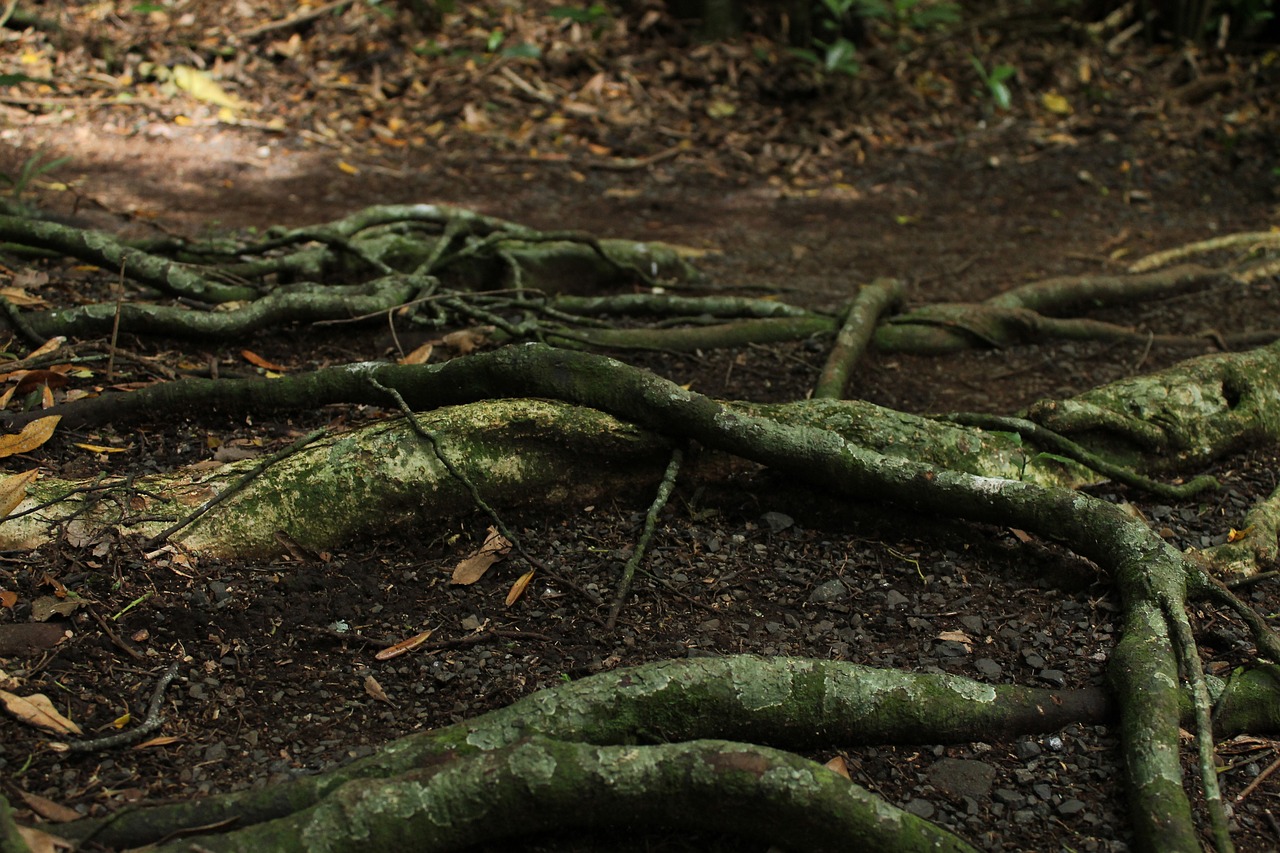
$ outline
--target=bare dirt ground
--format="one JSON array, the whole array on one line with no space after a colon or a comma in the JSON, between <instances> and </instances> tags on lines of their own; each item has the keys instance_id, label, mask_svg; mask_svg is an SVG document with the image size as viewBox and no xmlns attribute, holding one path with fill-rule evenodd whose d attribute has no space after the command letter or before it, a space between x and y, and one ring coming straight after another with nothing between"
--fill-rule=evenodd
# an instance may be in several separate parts
<instances>
[{"instance_id":1,"label":"bare dirt ground","mask_svg":"<svg viewBox=\"0 0 1280 853\"><path fill-rule=\"evenodd\" d=\"M906 279L912 304L983 297L1037 278L1110 269L1126 258L1220 234L1280 227L1275 67L1260 50L1212 56L1130 44L1108 53L1101 35L990 20L944 40L906 27L873 32L862 76L818 87L767 42L697 46L662 12L609 15L599 30L547 16L548 6L469 8L428 37L363 5L253 39L248 28L286 15L292 4L248 3L221 17L190 3L147 14L80 6L63 14L64 34L5 30L0 70L53 81L9 87L0 102L0 172L16 176L30 156L71 158L28 188L27 198L69 219L128 234L193 233L328 221L371 203L448 202L528 224L712 249L702 264L715 288L832 308L877 275ZM682 492L665 512L655 550L616 634L602 635L574 594L542 582L513 607L502 604L517 565L466 588L446 583L453 564L484 537L485 518L435 519L313 559L234 565L154 559L123 549L87 554L67 546L2 556L0 586L19 593L0 621L26 621L49 576L93 603L64 621L73 638L45 653L0 653L6 674L52 697L90 733L145 705L157 675L176 658L183 662L165 709L167 744L69 757L49 750L40 732L8 724L0 741L0 774L16 806L27 792L89 815L139 802L256 786L365 755L398 735L463 719L561 681L649 660L736 652L812 656L1044 686L1100 684L1117 630L1113 595L1091 565L1005 531L887 516L790 487L765 472L746 472L717 494ZM1128 850L1113 732L1100 727L1016 742L830 749L862 784L992 850ZM871 355L849 393L904 410L1016 412L1040 397L1061 396L1200 353L1103 344L1055 344L942 358ZM55 436L36 459L53 473L165 469L202 460L237 439L284 446L301 430L367 414L325 409L285 421L153 424ZM523 512L506 520L550 567L581 585L610 590L635 540L647 496L621 495L568 516ZM824 342L643 359L644 365L716 397L777 401L806 396L826 355ZM121 342L138 353L249 371L243 348L292 369L388 356L385 334L284 329L219 346L149 340ZM1255 497L1277 486L1274 448L1222 462L1223 491L1186 504L1139 503L1182 547L1219 543ZM1242 332L1277 327L1274 282L1248 298L1221 290L1112 320L1158 330ZM1235 807L1239 850L1280 846L1280 783L1266 780ZM745 849L739 841L633 834L535 840L536 849ZM142 65L204 64L246 108L230 113L145 75ZM1254 654L1244 634L1209 609L1196 615L1210 671L1232 667ZM1271 741L1225 744L1227 796L1235 797L1276 757ZM969 54L1017 67L1012 110L995 110L971 70ZM537 60L484 52L497 29L542 49ZM374 651L429 627L434 636L416 653L378 664ZM74 301L77 271L52 265L51 298ZM1280 612L1280 596L1264 586L1254 596L1263 613ZM76 442L128 447L111 456L86 454ZM947 630L975 637L972 649L939 638ZM1071 112L1048 109L1047 92L1064 95ZM373 674L387 699L366 690Z\"/></svg>"}]
</instances>

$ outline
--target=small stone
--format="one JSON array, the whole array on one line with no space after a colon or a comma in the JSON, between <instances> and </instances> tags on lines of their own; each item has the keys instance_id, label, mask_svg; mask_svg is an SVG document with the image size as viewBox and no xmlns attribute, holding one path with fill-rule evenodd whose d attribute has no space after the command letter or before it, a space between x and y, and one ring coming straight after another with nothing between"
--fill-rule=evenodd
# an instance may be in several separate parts
<instances>
[{"instance_id":1,"label":"small stone","mask_svg":"<svg viewBox=\"0 0 1280 853\"><path fill-rule=\"evenodd\" d=\"M981 761L963 759L941 758L928 768L926 777L931 784L950 799L958 803L967 800L985 800L990 796L991 788L997 772L994 766Z\"/></svg>"},{"instance_id":2,"label":"small stone","mask_svg":"<svg viewBox=\"0 0 1280 853\"><path fill-rule=\"evenodd\" d=\"M926 800L916 798L907 802L904 807L904 810L923 819L930 819L935 812L934 806Z\"/></svg>"},{"instance_id":3,"label":"small stone","mask_svg":"<svg viewBox=\"0 0 1280 853\"><path fill-rule=\"evenodd\" d=\"M1037 675L1041 680L1056 687L1061 687L1065 685L1066 681L1066 673L1060 670L1054 669L1044 669Z\"/></svg>"},{"instance_id":4,"label":"small stone","mask_svg":"<svg viewBox=\"0 0 1280 853\"><path fill-rule=\"evenodd\" d=\"M975 667L981 675L990 678L999 678L1002 673L1001 666L995 661L989 658L979 658L974 663Z\"/></svg>"},{"instance_id":5,"label":"small stone","mask_svg":"<svg viewBox=\"0 0 1280 853\"><path fill-rule=\"evenodd\" d=\"M845 599L849 593L848 587L839 579L833 579L822 584L814 589L810 595L808 601L817 604L837 602Z\"/></svg>"},{"instance_id":6,"label":"small stone","mask_svg":"<svg viewBox=\"0 0 1280 853\"><path fill-rule=\"evenodd\" d=\"M885 597L885 606L892 608L903 606L909 603L909 599L903 594L896 590L889 590Z\"/></svg>"},{"instance_id":7,"label":"small stone","mask_svg":"<svg viewBox=\"0 0 1280 853\"><path fill-rule=\"evenodd\" d=\"M1042 754L1042 748L1038 743L1028 740L1018 741L1015 747L1015 753L1019 759L1026 760L1036 757Z\"/></svg>"},{"instance_id":8,"label":"small stone","mask_svg":"<svg viewBox=\"0 0 1280 853\"><path fill-rule=\"evenodd\" d=\"M791 527L794 523L794 519L788 515L783 513L770 511L763 514L762 519L772 532L776 533Z\"/></svg>"},{"instance_id":9,"label":"small stone","mask_svg":"<svg viewBox=\"0 0 1280 853\"><path fill-rule=\"evenodd\" d=\"M1064 801L1063 803L1059 804L1056 810L1059 815L1064 816L1073 816L1079 814L1086 808L1086 804L1078 799L1073 798Z\"/></svg>"}]
</instances>

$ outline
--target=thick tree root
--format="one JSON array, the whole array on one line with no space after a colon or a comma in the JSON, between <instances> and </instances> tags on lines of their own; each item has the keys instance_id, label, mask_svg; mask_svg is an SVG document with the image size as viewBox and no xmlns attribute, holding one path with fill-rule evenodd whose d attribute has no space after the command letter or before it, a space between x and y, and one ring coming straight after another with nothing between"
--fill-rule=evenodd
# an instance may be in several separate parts
<instances>
[{"instance_id":1,"label":"thick tree root","mask_svg":"<svg viewBox=\"0 0 1280 853\"><path fill-rule=\"evenodd\" d=\"M403 738L370 757L329 772L258 790L122 812L104 820L85 820L62 828L64 836L118 847L145 844L187 827L209 827L233 819L223 843L212 837L184 838L180 850L193 842L212 850L292 849L317 826L337 818L363 822L351 809L375 808L369 791L446 808L450 825L467 835L447 835L449 827L422 825L443 840L431 849L454 849L489 838L495 823L530 829L523 821L493 821L491 796L518 796L509 808L526 808L524 797L492 783L477 791L475 774L533 773L557 789L534 787L551 797L545 814L559 826L583 826L582 809L564 809L562 796L605 797L602 788L627 789L628 810L604 810L590 818L592 825L628 826L638 813L688 826L693 818L680 803L721 792L728 800L738 784L752 783L769 790L768 802L750 796L755 810L777 817L810 806L834 827L826 836L811 820L795 824L811 834L778 839L788 849L968 849L952 837L885 804L831 771L795 757L749 744L770 743L785 749L821 749L837 743L961 742L1056 730L1069 722L1100 723L1111 711L1100 690L1060 691L985 684L957 676L914 674L831 661L736 656L727 658L663 662L606 673L543 691L465 723ZM554 754L521 751L532 739L556 745ZM686 771L673 777L655 767L669 760ZM696 825L735 830L702 815ZM755 821L737 825L756 833ZM734 740L735 744L711 743L709 738Z\"/></svg>"}]
</instances>

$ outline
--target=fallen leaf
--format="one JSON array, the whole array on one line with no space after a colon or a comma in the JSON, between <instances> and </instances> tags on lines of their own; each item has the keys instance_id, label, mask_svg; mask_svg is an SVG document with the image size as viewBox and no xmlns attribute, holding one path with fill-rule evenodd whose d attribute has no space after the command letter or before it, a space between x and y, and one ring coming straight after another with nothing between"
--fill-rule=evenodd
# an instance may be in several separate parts
<instances>
[{"instance_id":1,"label":"fallen leaf","mask_svg":"<svg viewBox=\"0 0 1280 853\"><path fill-rule=\"evenodd\" d=\"M189 66L177 65L172 68L170 78L174 85L190 94L195 99L218 106L237 110L247 108L247 103L227 93L208 73Z\"/></svg>"},{"instance_id":2,"label":"fallen leaf","mask_svg":"<svg viewBox=\"0 0 1280 853\"><path fill-rule=\"evenodd\" d=\"M161 736L139 743L132 748L138 750L158 746L168 745L182 740L177 736Z\"/></svg>"},{"instance_id":3,"label":"fallen leaf","mask_svg":"<svg viewBox=\"0 0 1280 853\"><path fill-rule=\"evenodd\" d=\"M427 342L418 347L403 357L399 362L406 365L423 364L429 360L435 345L431 342Z\"/></svg>"},{"instance_id":4,"label":"fallen leaf","mask_svg":"<svg viewBox=\"0 0 1280 853\"><path fill-rule=\"evenodd\" d=\"M478 326L456 331L443 336L442 342L460 355L467 355L486 342L489 336L494 330L494 326Z\"/></svg>"},{"instance_id":5,"label":"fallen leaf","mask_svg":"<svg viewBox=\"0 0 1280 853\"><path fill-rule=\"evenodd\" d=\"M428 629L408 639L401 641L378 652L374 657L378 660L387 660L399 656L420 646L431 636L432 630Z\"/></svg>"},{"instance_id":6,"label":"fallen leaf","mask_svg":"<svg viewBox=\"0 0 1280 853\"><path fill-rule=\"evenodd\" d=\"M824 767L846 778L852 780L846 763L843 756L837 755L824 764Z\"/></svg>"},{"instance_id":7,"label":"fallen leaf","mask_svg":"<svg viewBox=\"0 0 1280 853\"><path fill-rule=\"evenodd\" d=\"M20 796L31 810L44 819L56 822L69 822L83 817L78 812L71 808L60 804L41 796L24 791L18 791Z\"/></svg>"},{"instance_id":8,"label":"fallen leaf","mask_svg":"<svg viewBox=\"0 0 1280 853\"><path fill-rule=\"evenodd\" d=\"M531 569L524 574L513 584L506 597L505 604L509 606L516 602L523 595L534 576L536 570Z\"/></svg>"},{"instance_id":9,"label":"fallen leaf","mask_svg":"<svg viewBox=\"0 0 1280 853\"><path fill-rule=\"evenodd\" d=\"M288 368L270 361L246 348L239 353L245 360L258 367L268 370L280 372L286 372Z\"/></svg>"},{"instance_id":10,"label":"fallen leaf","mask_svg":"<svg viewBox=\"0 0 1280 853\"><path fill-rule=\"evenodd\" d=\"M339 160L337 164L340 171L350 175L356 175L360 173L360 169L357 167L350 164L343 160Z\"/></svg>"},{"instance_id":11,"label":"fallen leaf","mask_svg":"<svg viewBox=\"0 0 1280 853\"><path fill-rule=\"evenodd\" d=\"M63 372L46 369L39 370L16 371L11 375L19 380L14 393L25 395L42 386L53 388L60 388L66 386L70 380Z\"/></svg>"},{"instance_id":12,"label":"fallen leaf","mask_svg":"<svg viewBox=\"0 0 1280 853\"><path fill-rule=\"evenodd\" d=\"M504 557L511 549L511 543L493 527L489 527L486 539L480 548L457 565L451 575L451 583L458 585L472 585L481 578L492 565Z\"/></svg>"},{"instance_id":13,"label":"fallen leaf","mask_svg":"<svg viewBox=\"0 0 1280 853\"><path fill-rule=\"evenodd\" d=\"M0 590L0 607L6 608L12 608L16 603L18 599L18 595L16 592L9 590Z\"/></svg>"},{"instance_id":14,"label":"fallen leaf","mask_svg":"<svg viewBox=\"0 0 1280 853\"><path fill-rule=\"evenodd\" d=\"M28 354L27 359L33 358L47 354L57 350L67 339L63 336L56 336L49 339L43 344L35 350Z\"/></svg>"},{"instance_id":15,"label":"fallen leaf","mask_svg":"<svg viewBox=\"0 0 1280 853\"><path fill-rule=\"evenodd\" d=\"M1238 530L1234 528L1230 529L1228 534L1227 541L1233 543L1241 540L1247 537L1253 530L1253 526L1251 525L1242 530Z\"/></svg>"},{"instance_id":16,"label":"fallen leaf","mask_svg":"<svg viewBox=\"0 0 1280 853\"><path fill-rule=\"evenodd\" d=\"M0 700L11 714L24 722L57 734L71 734L79 736L83 733L78 726L58 713L49 699L42 694L34 694L28 697L21 697L0 689Z\"/></svg>"},{"instance_id":17,"label":"fallen leaf","mask_svg":"<svg viewBox=\"0 0 1280 853\"><path fill-rule=\"evenodd\" d=\"M367 694L373 699L391 704L391 701L377 680L371 674L364 679L364 686Z\"/></svg>"},{"instance_id":18,"label":"fallen leaf","mask_svg":"<svg viewBox=\"0 0 1280 853\"><path fill-rule=\"evenodd\" d=\"M38 829L16 826L16 830L32 853L62 853L76 849L78 845L66 839L50 834Z\"/></svg>"},{"instance_id":19,"label":"fallen leaf","mask_svg":"<svg viewBox=\"0 0 1280 853\"><path fill-rule=\"evenodd\" d=\"M41 596L33 601L31 607L31 618L39 622L46 622L55 615L70 616L85 604L85 600L72 598L59 598L52 596Z\"/></svg>"},{"instance_id":20,"label":"fallen leaf","mask_svg":"<svg viewBox=\"0 0 1280 853\"><path fill-rule=\"evenodd\" d=\"M968 635L962 631L943 631L937 635L937 640L956 642L962 644L967 650L971 651L974 643L973 639Z\"/></svg>"},{"instance_id":21,"label":"fallen leaf","mask_svg":"<svg viewBox=\"0 0 1280 853\"><path fill-rule=\"evenodd\" d=\"M38 472L36 468L9 476L0 481L0 518L6 518L26 498L28 486L36 479Z\"/></svg>"},{"instance_id":22,"label":"fallen leaf","mask_svg":"<svg viewBox=\"0 0 1280 853\"><path fill-rule=\"evenodd\" d=\"M127 452L128 448L111 447L93 444L76 442L74 446L81 449L96 453L120 453Z\"/></svg>"},{"instance_id":23,"label":"fallen leaf","mask_svg":"<svg viewBox=\"0 0 1280 853\"><path fill-rule=\"evenodd\" d=\"M1073 109L1067 98L1062 95L1055 92L1046 92L1041 97L1041 104L1048 111L1054 114L1064 116L1073 114Z\"/></svg>"},{"instance_id":24,"label":"fallen leaf","mask_svg":"<svg viewBox=\"0 0 1280 853\"><path fill-rule=\"evenodd\" d=\"M0 435L0 457L5 457L17 454L26 453L39 447L49 440L62 417L57 415L52 415L35 420L25 425L18 434Z\"/></svg>"}]
</instances>

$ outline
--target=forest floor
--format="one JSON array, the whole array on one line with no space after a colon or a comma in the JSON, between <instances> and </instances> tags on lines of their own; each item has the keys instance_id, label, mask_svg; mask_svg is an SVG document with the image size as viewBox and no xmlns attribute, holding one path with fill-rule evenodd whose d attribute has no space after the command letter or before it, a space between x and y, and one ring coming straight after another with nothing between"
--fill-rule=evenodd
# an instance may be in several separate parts
<instances>
[{"instance_id":1,"label":"forest floor","mask_svg":"<svg viewBox=\"0 0 1280 853\"><path fill-rule=\"evenodd\" d=\"M446 202L533 226L679 244L708 252L699 263L715 289L834 309L876 276L906 280L910 304L982 298L1036 278L1111 270L1145 253L1227 233L1280 228L1280 152L1275 52L1199 53L1118 41L1119 27L1086 30L1046 16L976 17L946 38L899 21L870 29L859 76L819 79L813 68L763 39L699 45L660 9L579 11L576 21L544 3L468 5L427 36L374 5L353 4L305 24L253 31L299 7L270 0L231 4L65 4L61 31L0 29L0 72L33 78L0 90L0 173L17 179L25 164L70 158L23 187L23 198L69 220L135 236L212 233L329 221L373 203ZM231 564L58 546L0 557L0 587L18 593L0 623L29 621L31 602L56 582L92 603L64 621L72 639L39 654L0 649L0 667L27 691L47 693L88 732L106 732L128 709L139 715L160 672L181 657L158 745L71 756L50 751L40 731L7 723L0 741L0 777L21 815L100 814L128 804L257 786L368 754L399 735L462 720L561 681L650 660L743 652L837 659L1040 686L1101 684L1117 632L1117 599L1093 566L1008 530L877 514L747 469L715 494L680 491L661 519L656 545L615 634L600 632L587 601L540 581L511 607L503 600L522 567L514 560L467 588L448 584L449 570L485 536L486 518L433 519L314 558ZM1015 742L857 747L836 743L815 758L843 756L854 780L992 850L1126 851L1129 838L1113 728L1080 728ZM1065 342L936 358L872 353L857 371L849 395L910 412L1017 412L1041 397L1061 397L1211 350ZM44 471L67 476L163 470L211 459L219 447L276 449L312 427L359 421L370 412L327 408L289 419L189 423L174 419L56 437L34 455ZM625 495L568 514L520 510L505 519L540 559L580 585L610 591L636 539L647 496ZM193 363L253 374L242 350L290 370L395 356L386 329L284 328L223 344L122 340L125 349L180 371ZM806 397L825 358L826 341L630 359L717 398L779 401ZM1220 543L1254 500L1277 487L1277 449L1265 447L1219 463L1220 492L1172 505L1104 486L1097 494L1132 501L1182 548ZM1277 327L1275 281L1099 316L1156 332L1254 331ZM628 833L536 839L530 849L748 849L739 841ZM1280 775L1235 804L1239 850L1280 847ZM1209 671L1225 671L1255 654L1241 629L1209 607L1194 614ZM1244 738L1222 746L1226 795L1233 799L1280 754L1277 742ZM223 106L159 79L154 68L202 67L228 98ZM71 305L79 281L102 274L53 263L41 297ZM1013 67L1010 108L1001 110L971 60ZM373 652L429 627L431 642L385 664ZM1280 592L1264 586L1253 595L1262 613L1280 613ZM122 453L89 453L81 444L122 447Z\"/></svg>"}]
</instances>

